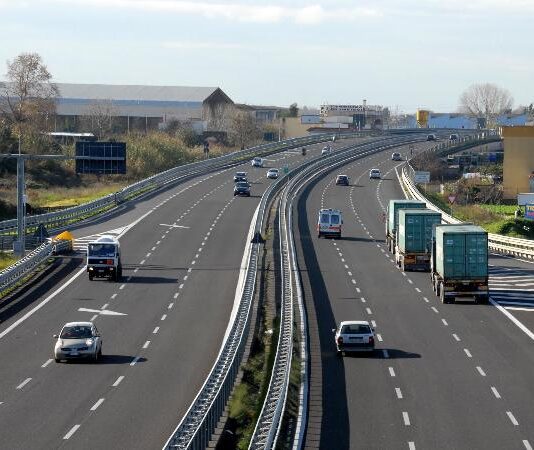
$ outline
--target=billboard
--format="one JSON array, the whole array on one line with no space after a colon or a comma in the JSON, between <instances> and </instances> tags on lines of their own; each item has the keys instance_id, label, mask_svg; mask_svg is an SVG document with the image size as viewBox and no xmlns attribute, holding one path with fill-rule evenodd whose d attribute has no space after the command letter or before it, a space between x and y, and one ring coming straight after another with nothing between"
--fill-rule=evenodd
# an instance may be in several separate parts
<instances>
[{"instance_id":1,"label":"billboard","mask_svg":"<svg viewBox=\"0 0 534 450\"><path fill-rule=\"evenodd\" d=\"M525 213L524 217L528 219L534 220L534 204L526 204L525 207Z\"/></svg>"},{"instance_id":2,"label":"billboard","mask_svg":"<svg viewBox=\"0 0 534 450\"><path fill-rule=\"evenodd\" d=\"M91 142L77 141L75 152L76 160L76 173L81 174L126 174L126 143L122 142Z\"/></svg>"}]
</instances>

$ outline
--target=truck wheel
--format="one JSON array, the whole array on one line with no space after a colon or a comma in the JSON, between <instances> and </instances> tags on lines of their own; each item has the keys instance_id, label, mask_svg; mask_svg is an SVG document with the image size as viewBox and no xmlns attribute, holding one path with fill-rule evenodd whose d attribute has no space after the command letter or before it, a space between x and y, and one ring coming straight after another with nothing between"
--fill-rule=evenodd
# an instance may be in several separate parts
<instances>
[{"instance_id":1,"label":"truck wheel","mask_svg":"<svg viewBox=\"0 0 534 450\"><path fill-rule=\"evenodd\" d=\"M487 295L479 295L481 296L477 296L476 301L477 304L488 304L489 302L489 296Z\"/></svg>"}]
</instances>

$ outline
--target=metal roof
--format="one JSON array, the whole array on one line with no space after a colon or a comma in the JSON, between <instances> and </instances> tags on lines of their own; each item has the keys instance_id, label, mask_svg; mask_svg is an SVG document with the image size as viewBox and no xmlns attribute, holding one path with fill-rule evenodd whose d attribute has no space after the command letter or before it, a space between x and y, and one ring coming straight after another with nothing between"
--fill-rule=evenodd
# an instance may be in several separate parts
<instances>
[{"instance_id":1,"label":"metal roof","mask_svg":"<svg viewBox=\"0 0 534 450\"><path fill-rule=\"evenodd\" d=\"M127 85L86 84L55 83L59 90L61 98L97 100L118 100L151 101L202 102L215 92L219 88L215 87L172 86Z\"/></svg>"}]
</instances>

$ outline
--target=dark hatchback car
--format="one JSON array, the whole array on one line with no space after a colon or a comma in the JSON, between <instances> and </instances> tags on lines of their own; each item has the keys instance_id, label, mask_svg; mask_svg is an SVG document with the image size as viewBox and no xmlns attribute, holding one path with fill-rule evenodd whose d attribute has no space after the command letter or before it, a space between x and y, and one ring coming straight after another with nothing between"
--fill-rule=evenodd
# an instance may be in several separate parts
<instances>
[{"instance_id":1,"label":"dark hatchback car","mask_svg":"<svg viewBox=\"0 0 534 450\"><path fill-rule=\"evenodd\" d=\"M337 184L335 185L349 186L349 177L346 175L337 175L335 183Z\"/></svg>"},{"instance_id":2,"label":"dark hatchback car","mask_svg":"<svg viewBox=\"0 0 534 450\"><path fill-rule=\"evenodd\" d=\"M248 182L237 182L234 187L234 196L246 196L250 197L250 186Z\"/></svg>"}]
</instances>

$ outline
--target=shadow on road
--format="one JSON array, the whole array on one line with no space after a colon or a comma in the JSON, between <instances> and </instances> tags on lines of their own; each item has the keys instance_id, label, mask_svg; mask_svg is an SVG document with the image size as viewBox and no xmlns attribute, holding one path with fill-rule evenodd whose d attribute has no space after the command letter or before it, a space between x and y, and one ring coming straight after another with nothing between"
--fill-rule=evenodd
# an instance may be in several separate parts
<instances>
[{"instance_id":1,"label":"shadow on road","mask_svg":"<svg viewBox=\"0 0 534 450\"><path fill-rule=\"evenodd\" d=\"M348 449L350 445L350 430L344 366L342 360L328 350L332 348L333 340L331 329L335 319L331 306L328 292L321 271L314 248L308 241L315 230L311 230L307 219L306 202L308 195L318 181L309 184L298 199L298 226L301 243L301 249L305 263L303 270L307 270L311 291L313 298L305 298L310 295L306 289L304 295L307 306L310 328L314 327L316 322L319 336L320 348L311 348L312 380L318 380L310 385L311 391L317 390L321 392L322 401L321 416L321 424L308 422L308 430L312 427L315 433L319 434L319 449ZM311 407L309 416L320 414ZM320 360L322 369L314 368ZM313 374L314 370L322 372Z\"/></svg>"},{"instance_id":2,"label":"shadow on road","mask_svg":"<svg viewBox=\"0 0 534 450\"><path fill-rule=\"evenodd\" d=\"M105 364L112 365L129 364L133 361L135 357L130 355L117 355L103 354L98 363L99 364ZM137 363L147 362L147 359L141 356L136 362Z\"/></svg>"}]
</instances>

